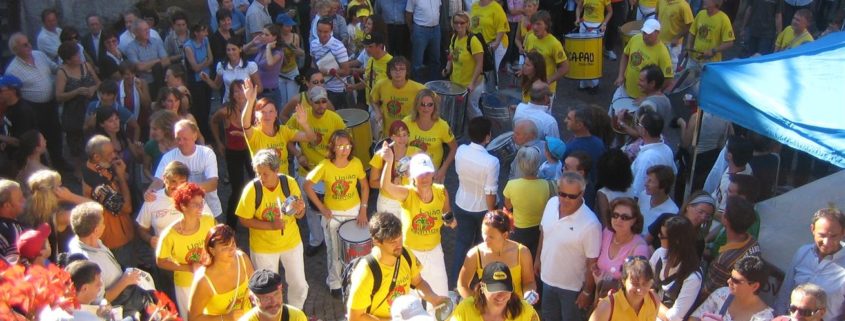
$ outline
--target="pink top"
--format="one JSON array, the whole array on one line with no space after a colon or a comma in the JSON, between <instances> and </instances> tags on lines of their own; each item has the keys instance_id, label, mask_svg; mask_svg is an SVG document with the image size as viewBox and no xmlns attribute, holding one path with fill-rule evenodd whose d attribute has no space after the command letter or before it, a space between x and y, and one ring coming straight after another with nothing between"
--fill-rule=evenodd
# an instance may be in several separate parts
<instances>
[{"instance_id":1,"label":"pink top","mask_svg":"<svg viewBox=\"0 0 845 321\"><path fill-rule=\"evenodd\" d=\"M522 0L507 0L507 3L509 8L518 9L522 9L524 6L524 1ZM514 15L508 14L507 19L510 23L518 23L523 15Z\"/></svg>"},{"instance_id":2,"label":"pink top","mask_svg":"<svg viewBox=\"0 0 845 321\"><path fill-rule=\"evenodd\" d=\"M644 256L647 261L650 256L650 251L644 239L639 235L635 235L633 239L627 243L623 245L621 249L616 253L616 257L610 258L608 253L610 248L614 233L605 227L602 232L602 237L601 252L598 258L597 263L598 267L603 275L611 274L614 279L620 279L622 266L628 256Z\"/></svg>"}]
</instances>

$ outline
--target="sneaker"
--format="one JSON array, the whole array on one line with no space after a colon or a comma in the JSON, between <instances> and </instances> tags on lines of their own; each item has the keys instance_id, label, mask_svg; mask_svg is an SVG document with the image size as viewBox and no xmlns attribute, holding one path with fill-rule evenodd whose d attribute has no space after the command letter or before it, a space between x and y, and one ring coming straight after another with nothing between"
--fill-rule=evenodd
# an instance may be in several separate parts
<instances>
[{"instance_id":1,"label":"sneaker","mask_svg":"<svg viewBox=\"0 0 845 321\"><path fill-rule=\"evenodd\" d=\"M614 61L618 58L612 50L605 50L604 54L609 60Z\"/></svg>"},{"instance_id":2,"label":"sneaker","mask_svg":"<svg viewBox=\"0 0 845 321\"><path fill-rule=\"evenodd\" d=\"M304 252L305 256L310 257L314 256L315 255L325 248L325 242L324 242L317 246L310 246L310 245L306 248Z\"/></svg>"}]
</instances>

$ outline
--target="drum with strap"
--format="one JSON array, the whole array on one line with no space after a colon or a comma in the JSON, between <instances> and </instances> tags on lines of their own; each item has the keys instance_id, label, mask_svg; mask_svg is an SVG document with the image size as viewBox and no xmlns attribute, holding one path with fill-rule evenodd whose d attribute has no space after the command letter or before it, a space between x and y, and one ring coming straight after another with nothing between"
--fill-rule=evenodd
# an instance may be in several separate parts
<instances>
[{"instance_id":1,"label":"drum with strap","mask_svg":"<svg viewBox=\"0 0 845 321\"><path fill-rule=\"evenodd\" d=\"M570 33L565 35L564 51L566 52L569 63L569 70L565 76L570 79L585 80L599 79L602 75L602 65L603 59L602 44L603 34L589 32L587 33Z\"/></svg>"},{"instance_id":2,"label":"drum with strap","mask_svg":"<svg viewBox=\"0 0 845 321\"><path fill-rule=\"evenodd\" d=\"M365 169L369 169L369 162L371 157L370 150L373 141L373 137L370 125L370 116L368 112L360 109L349 108L336 111L343 119L353 139L353 155L361 161Z\"/></svg>"},{"instance_id":3,"label":"drum with strap","mask_svg":"<svg viewBox=\"0 0 845 321\"><path fill-rule=\"evenodd\" d=\"M372 239L367 228L365 227L359 227L357 224L357 220L349 220L341 223L337 231L341 243L340 260L345 264L343 265L350 263L353 259L370 254L373 246Z\"/></svg>"},{"instance_id":4,"label":"drum with strap","mask_svg":"<svg viewBox=\"0 0 845 321\"><path fill-rule=\"evenodd\" d=\"M496 157L500 160L500 164L506 164L513 160L517 152L517 148L513 140L513 132L511 131L500 135L493 139L486 147L488 153Z\"/></svg>"}]
</instances>

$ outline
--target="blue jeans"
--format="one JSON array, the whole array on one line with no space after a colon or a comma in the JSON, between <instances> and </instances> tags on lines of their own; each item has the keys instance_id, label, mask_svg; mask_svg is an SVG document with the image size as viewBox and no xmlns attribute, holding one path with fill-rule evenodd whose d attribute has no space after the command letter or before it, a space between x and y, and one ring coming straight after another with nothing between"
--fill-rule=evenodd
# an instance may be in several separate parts
<instances>
[{"instance_id":1,"label":"blue jeans","mask_svg":"<svg viewBox=\"0 0 845 321\"><path fill-rule=\"evenodd\" d=\"M541 312L543 320L578 321L584 320L584 311L579 308L575 303L579 293L578 291L571 291L544 284L542 294L542 305Z\"/></svg>"},{"instance_id":2,"label":"blue jeans","mask_svg":"<svg viewBox=\"0 0 845 321\"><path fill-rule=\"evenodd\" d=\"M773 50L774 43L775 41L775 37L769 36L764 37L752 35L750 31L746 30L745 35L746 35L744 40L745 44L745 52L746 56L750 56L756 53L763 55L770 54Z\"/></svg>"},{"instance_id":3,"label":"blue jeans","mask_svg":"<svg viewBox=\"0 0 845 321\"><path fill-rule=\"evenodd\" d=\"M465 260L468 251L476 245L482 242L482 238L480 228L486 211L478 212L469 212L462 209L456 205L453 208L458 225L456 231L456 239L453 265L449 280L449 288L455 288L458 276Z\"/></svg>"},{"instance_id":4,"label":"blue jeans","mask_svg":"<svg viewBox=\"0 0 845 321\"><path fill-rule=\"evenodd\" d=\"M431 27L427 27L414 24L411 31L412 53L412 59L411 59L413 74L416 81L423 83L436 78L436 74L439 73L442 68L440 60L440 53L441 29L439 25ZM430 57L429 64L424 66L424 57Z\"/></svg>"}]
</instances>

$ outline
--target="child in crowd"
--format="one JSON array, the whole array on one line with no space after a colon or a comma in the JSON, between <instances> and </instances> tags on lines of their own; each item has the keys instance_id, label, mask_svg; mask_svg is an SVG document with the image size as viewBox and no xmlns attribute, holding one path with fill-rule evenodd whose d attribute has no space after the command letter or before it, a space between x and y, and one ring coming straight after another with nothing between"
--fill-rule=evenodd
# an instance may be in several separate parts
<instances>
[{"instance_id":1,"label":"child in crowd","mask_svg":"<svg viewBox=\"0 0 845 321\"><path fill-rule=\"evenodd\" d=\"M541 179L552 180L557 180L560 176L562 172L562 164L561 160L566 152L566 145L558 138L546 136L545 153L546 160L540 165L539 172L539 176Z\"/></svg>"}]
</instances>

